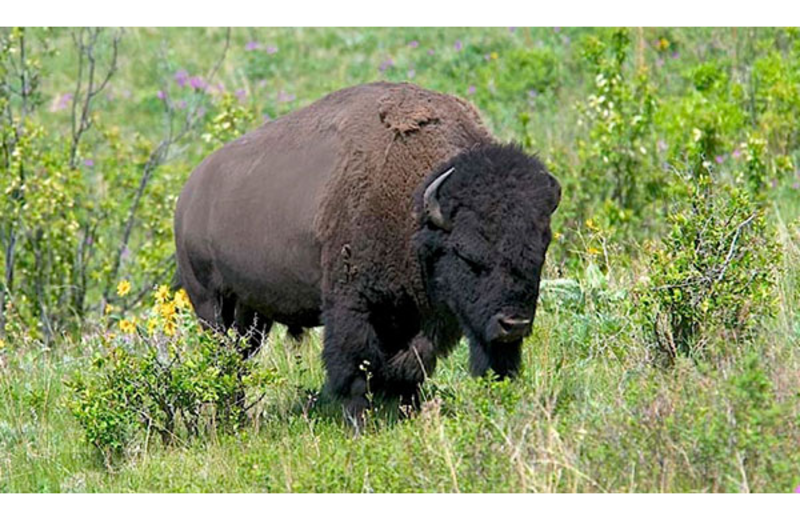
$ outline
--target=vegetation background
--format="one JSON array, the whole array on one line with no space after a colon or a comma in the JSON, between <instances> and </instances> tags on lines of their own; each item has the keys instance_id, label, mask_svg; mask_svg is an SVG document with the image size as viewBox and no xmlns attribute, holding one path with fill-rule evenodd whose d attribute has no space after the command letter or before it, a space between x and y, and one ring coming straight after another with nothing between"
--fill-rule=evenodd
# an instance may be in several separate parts
<instances>
[{"instance_id":1,"label":"vegetation background","mask_svg":"<svg viewBox=\"0 0 800 520\"><path fill-rule=\"evenodd\" d=\"M0 491L101 491L666 491L789 492L800 484L800 229L800 31L793 29L400 28L396 29L0 29L0 407ZM524 371L515 382L468 378L464 347L444 362L424 387L425 403L415 411L378 399L364 435L356 436L320 390L324 379L317 331L296 345L277 328L256 360L244 364L236 354L238 339L201 332L183 293L171 286L174 264L171 218L178 191L195 165L224 142L342 87L375 80L406 81L464 97L476 105L495 134L539 153L562 183L564 196L554 221L538 316L524 352Z\"/></svg>"}]
</instances>

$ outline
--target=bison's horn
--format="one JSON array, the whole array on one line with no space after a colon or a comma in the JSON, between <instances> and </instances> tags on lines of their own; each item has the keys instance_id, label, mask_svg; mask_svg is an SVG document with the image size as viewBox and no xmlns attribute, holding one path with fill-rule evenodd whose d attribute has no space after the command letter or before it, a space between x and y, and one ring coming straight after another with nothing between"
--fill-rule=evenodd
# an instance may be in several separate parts
<instances>
[{"instance_id":1,"label":"bison's horn","mask_svg":"<svg viewBox=\"0 0 800 520\"><path fill-rule=\"evenodd\" d=\"M442 213L441 207L438 201L438 190L441 185L455 169L451 168L434 180L426 189L423 197L424 209L425 213L432 223L438 227L448 231L453 227L447 222Z\"/></svg>"}]
</instances>

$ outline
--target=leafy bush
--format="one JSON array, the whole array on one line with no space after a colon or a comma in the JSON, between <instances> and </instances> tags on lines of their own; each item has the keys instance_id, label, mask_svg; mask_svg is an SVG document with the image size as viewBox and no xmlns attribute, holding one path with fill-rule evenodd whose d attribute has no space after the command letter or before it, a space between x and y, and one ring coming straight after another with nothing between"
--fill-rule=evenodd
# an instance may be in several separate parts
<instances>
[{"instance_id":1,"label":"leafy bush","mask_svg":"<svg viewBox=\"0 0 800 520\"><path fill-rule=\"evenodd\" d=\"M592 192L592 196L600 201L611 200L630 216L633 210L640 210L656 193L657 186L660 182L651 159L654 154L652 127L654 113L657 107L656 97L646 68L640 66L632 75L626 71L630 41L628 30L620 29L613 32L608 42L597 38L590 38L585 42L584 57L594 73L594 90L580 107L583 118L581 124L588 126L588 140L579 143L582 155L581 177L585 179L583 189Z\"/></svg>"},{"instance_id":2,"label":"leafy bush","mask_svg":"<svg viewBox=\"0 0 800 520\"><path fill-rule=\"evenodd\" d=\"M0 34L0 164L0 194L0 247L4 256L0 265L0 336L31 336L47 345L61 334L79 331L87 317L96 317L107 302L118 303L112 287L122 275L147 288L169 279L174 269L171 213L179 191L190 165L175 160L181 144L205 125L205 146L197 146L200 155L244 132L254 121L254 115L238 98L209 85L216 68L204 78L179 69L174 75L174 88L166 83L141 101L164 120L154 127L163 135L153 139L136 130L126 133L105 118L110 86L118 68L119 33L97 29L77 29L72 32L78 64L74 73L79 78L67 93L56 98L49 112L66 112L66 130L43 123L49 116L42 114L42 58L51 55L50 32L36 29L1 29ZM130 298L125 306L138 305L145 292L140 292L137 298Z\"/></svg>"},{"instance_id":3,"label":"leafy bush","mask_svg":"<svg viewBox=\"0 0 800 520\"><path fill-rule=\"evenodd\" d=\"M259 369L252 361L244 361L239 343L248 339L191 330L194 326L185 292L180 291L171 298L167 287L163 286L156 292L156 304L143 318L123 318L116 321L121 334L109 333L100 339L100 352L96 354L88 370L77 372L67 384L73 390L68 405L85 432L86 440L98 448L109 462L132 446L135 440L152 431L159 434L164 444L172 444L179 440L198 436L201 432L215 430L232 431L241 427L246 418L245 412L253 403L246 401L247 392L262 388L275 379L271 372ZM123 281L119 287L119 293L127 294L130 285Z\"/></svg>"},{"instance_id":4,"label":"leafy bush","mask_svg":"<svg viewBox=\"0 0 800 520\"><path fill-rule=\"evenodd\" d=\"M669 219L672 227L665 242L650 246L649 283L643 294L647 317L647 326L653 333L658 349L672 359L679 353L702 356L714 344L711 340L715 334L723 334L724 343L750 337L774 311L777 270L781 254L774 232L766 220L764 209L757 205L748 191L740 186L729 186L713 181L710 175L679 177L678 203Z\"/></svg>"}]
</instances>

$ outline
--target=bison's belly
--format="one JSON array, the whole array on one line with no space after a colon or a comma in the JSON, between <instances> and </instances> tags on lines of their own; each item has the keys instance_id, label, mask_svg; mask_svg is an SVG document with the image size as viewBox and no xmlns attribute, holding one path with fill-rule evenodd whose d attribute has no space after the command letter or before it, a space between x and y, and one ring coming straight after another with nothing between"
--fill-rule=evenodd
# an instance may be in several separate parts
<instances>
[{"instance_id":1,"label":"bison's belly","mask_svg":"<svg viewBox=\"0 0 800 520\"><path fill-rule=\"evenodd\" d=\"M220 241L221 249L215 251L217 269L221 276L222 292L234 295L239 303L262 314L266 317L284 324L310 327L319 325L321 302L321 277L319 247L311 237L288 237L279 232L278 236L265 236L251 242L249 246L223 247L226 242L231 246L230 240Z\"/></svg>"},{"instance_id":2,"label":"bison's belly","mask_svg":"<svg viewBox=\"0 0 800 520\"><path fill-rule=\"evenodd\" d=\"M325 183L335 163L335 139L329 135L320 135L313 144L292 140L284 135L278 136L264 128L249 139L244 138L225 151L207 174L216 181L209 201L208 235L217 272L221 275L221 290L235 294L239 302L275 321L302 326L316 326L319 321L321 294L320 244L314 225Z\"/></svg>"}]
</instances>

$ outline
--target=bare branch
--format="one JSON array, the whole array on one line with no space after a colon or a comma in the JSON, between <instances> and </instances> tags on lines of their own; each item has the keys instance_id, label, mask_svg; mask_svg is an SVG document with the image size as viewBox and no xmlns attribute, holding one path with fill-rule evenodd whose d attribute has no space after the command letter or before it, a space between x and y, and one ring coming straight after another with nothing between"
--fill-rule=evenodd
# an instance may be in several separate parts
<instances>
[{"instance_id":1,"label":"bare branch","mask_svg":"<svg viewBox=\"0 0 800 520\"><path fill-rule=\"evenodd\" d=\"M193 129L200 118L200 103L208 93L199 92L195 103L187 115L183 125L177 133L173 133L173 123L174 111L169 103L165 101L165 111L167 116L166 135L153 150L144 166L137 190L127 216L122 237L104 293L105 298L108 302L111 295L111 289L113 282L118 276L122 257L128 246L135 223L136 215L143 195L157 168L167 160L171 146L180 141ZM218 72L227 55L230 45L231 29L227 27L224 46L219 58L206 77L207 82L211 82Z\"/></svg>"},{"instance_id":2,"label":"bare branch","mask_svg":"<svg viewBox=\"0 0 800 520\"><path fill-rule=\"evenodd\" d=\"M722 270L716 280L718 282L722 280L733 257L735 250L736 243L740 235L743 228L753 220L756 216L755 212L754 214L750 215L747 219L737 226L729 251L723 264Z\"/></svg>"},{"instance_id":3,"label":"bare branch","mask_svg":"<svg viewBox=\"0 0 800 520\"><path fill-rule=\"evenodd\" d=\"M119 43L121 39L121 32L116 33L113 37L111 43L112 49L107 70L102 80L96 86L97 63L96 48L99 37L103 29L98 28L94 29L81 29L77 36L73 32L73 39L78 49L78 76L72 102L72 139L69 164L71 168L76 168L77 154L80 141L85 132L90 129L93 123L91 116L91 106L94 98L104 90L117 70ZM82 80L85 72L87 84L85 90L82 87ZM84 33L88 31L88 40L84 43ZM89 63L84 68L84 59ZM77 115L80 107L80 116Z\"/></svg>"}]
</instances>

